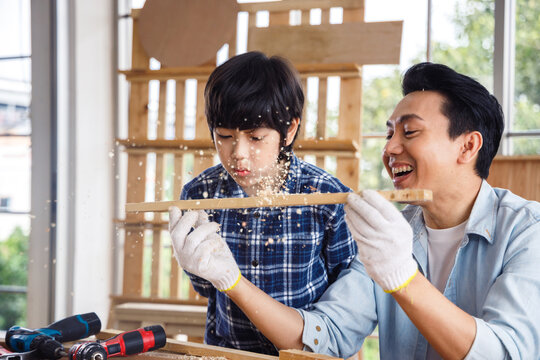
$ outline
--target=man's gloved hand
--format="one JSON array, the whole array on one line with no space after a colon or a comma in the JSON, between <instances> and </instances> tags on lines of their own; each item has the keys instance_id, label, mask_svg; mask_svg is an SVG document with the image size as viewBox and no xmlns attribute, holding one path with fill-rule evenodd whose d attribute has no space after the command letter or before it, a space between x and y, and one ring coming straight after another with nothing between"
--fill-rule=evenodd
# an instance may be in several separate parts
<instances>
[{"instance_id":1,"label":"man's gloved hand","mask_svg":"<svg viewBox=\"0 0 540 360\"><path fill-rule=\"evenodd\" d=\"M355 194L349 194L345 208L345 218L353 237L358 242L358 254L368 273L373 280L387 292L391 293L407 286L418 272L418 266L412 255L412 242L413 236L411 227L395 206L373 190L364 190L362 196Z\"/></svg>"},{"instance_id":2,"label":"man's gloved hand","mask_svg":"<svg viewBox=\"0 0 540 360\"><path fill-rule=\"evenodd\" d=\"M203 211L188 211L183 215L177 207L172 207L168 210L170 214L169 223L169 229L175 256L180 266L185 270L211 282L219 291L229 291L238 283L241 275L236 262L227 244L218 233L219 225L215 222L209 222L207 213ZM194 229L190 234L192 227Z\"/></svg>"}]
</instances>

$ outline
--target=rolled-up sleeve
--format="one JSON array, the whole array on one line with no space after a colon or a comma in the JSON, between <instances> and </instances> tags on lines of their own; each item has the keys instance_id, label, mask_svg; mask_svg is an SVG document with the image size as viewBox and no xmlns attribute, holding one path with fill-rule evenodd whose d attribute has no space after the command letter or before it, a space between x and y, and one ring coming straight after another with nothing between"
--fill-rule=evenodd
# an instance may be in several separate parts
<instances>
[{"instance_id":1,"label":"rolled-up sleeve","mask_svg":"<svg viewBox=\"0 0 540 360\"><path fill-rule=\"evenodd\" d=\"M511 240L505 250L502 273L498 276L488 292L482 311L482 315L475 319L477 328L475 339L466 359L502 359L506 358L521 359L536 358L540 352L540 224L535 218L531 227L531 218L527 218L523 223L514 226Z\"/></svg>"},{"instance_id":2,"label":"rolled-up sleeve","mask_svg":"<svg viewBox=\"0 0 540 360\"><path fill-rule=\"evenodd\" d=\"M346 358L352 356L360 349L366 336L370 335L376 326L376 309L373 284L360 261L356 256L349 268L341 272L339 279L328 288L317 303L307 310L298 310L304 321L304 329L302 339L306 350Z\"/></svg>"}]
</instances>

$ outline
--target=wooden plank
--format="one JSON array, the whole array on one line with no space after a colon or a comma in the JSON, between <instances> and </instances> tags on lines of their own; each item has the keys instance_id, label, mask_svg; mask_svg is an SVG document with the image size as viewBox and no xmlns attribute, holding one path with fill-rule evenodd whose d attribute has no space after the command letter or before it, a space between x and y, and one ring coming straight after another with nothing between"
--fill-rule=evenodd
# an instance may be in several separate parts
<instances>
[{"instance_id":1,"label":"wooden plank","mask_svg":"<svg viewBox=\"0 0 540 360\"><path fill-rule=\"evenodd\" d=\"M126 212L163 212L168 211L169 207L175 206L182 210L217 209L234 209L243 208L266 207L303 206L346 203L349 193L313 193L309 194L280 194L257 197L235 198L207 199L154 202L136 203L127 203L125 207ZM387 200L406 203L428 201L432 201L432 193L430 190L418 189L406 189L402 190L383 190L377 191Z\"/></svg>"},{"instance_id":2,"label":"wooden plank","mask_svg":"<svg viewBox=\"0 0 540 360\"><path fill-rule=\"evenodd\" d=\"M188 79L207 80L212 71L215 69L215 66L202 66L200 67L164 68L157 70L120 70L118 73L125 75L127 80L133 83L142 82L147 82L151 80L184 80ZM358 64L352 63L318 64L310 63L305 64L295 64L295 67L298 71L301 78L320 76L327 76L356 77L361 77L361 68Z\"/></svg>"},{"instance_id":3,"label":"wooden plank","mask_svg":"<svg viewBox=\"0 0 540 360\"><path fill-rule=\"evenodd\" d=\"M490 168L490 172L487 180L490 185L511 190L514 193L528 200L540 201L540 155L532 155L530 156L498 156L494 159Z\"/></svg>"},{"instance_id":4,"label":"wooden plank","mask_svg":"<svg viewBox=\"0 0 540 360\"><path fill-rule=\"evenodd\" d=\"M340 101L338 127L338 138L345 139L361 144L362 136L361 110L362 108L362 79L341 79L340 90ZM360 184L360 158L350 159L338 158L336 176L347 186L353 189L359 188ZM360 147L356 154L361 155Z\"/></svg>"},{"instance_id":5,"label":"wooden plank","mask_svg":"<svg viewBox=\"0 0 540 360\"><path fill-rule=\"evenodd\" d=\"M316 135L316 139L320 141L326 138L327 136L327 78L324 77L320 77L318 87L318 99L317 114ZM325 156L316 156L316 165L321 168L325 168Z\"/></svg>"},{"instance_id":6,"label":"wooden plank","mask_svg":"<svg viewBox=\"0 0 540 360\"><path fill-rule=\"evenodd\" d=\"M284 11L271 11L269 14L269 26L284 25L288 26L290 23L290 13L289 9Z\"/></svg>"},{"instance_id":7,"label":"wooden plank","mask_svg":"<svg viewBox=\"0 0 540 360\"><path fill-rule=\"evenodd\" d=\"M184 140L180 139L172 140L163 140L159 139L155 140L133 141L125 139L117 139L118 144L126 147L126 150L133 149L144 149L149 152L154 152L159 150L163 150L172 152L176 150L198 151L202 150L203 152L210 151L215 151L214 145L211 139L204 139ZM307 151L328 151L332 150L341 151L359 151L360 147L357 141L348 139L332 138L322 140L316 139L300 139L295 142L295 148Z\"/></svg>"},{"instance_id":8,"label":"wooden plank","mask_svg":"<svg viewBox=\"0 0 540 360\"><path fill-rule=\"evenodd\" d=\"M144 228L126 229L124 242L123 281L123 294L139 295L142 293L142 280L144 237ZM130 91L130 99L128 117L128 139L143 140L147 138L148 122L148 82L131 84ZM145 201L146 158L146 154L128 154L128 166L126 194L126 201ZM149 63L149 59L143 49L138 36L138 21L134 20L133 24L132 47L132 68L137 69L146 69ZM126 214L126 221L136 221L144 218L136 214Z\"/></svg>"},{"instance_id":9,"label":"wooden plank","mask_svg":"<svg viewBox=\"0 0 540 360\"><path fill-rule=\"evenodd\" d=\"M248 50L260 50L268 55L280 55L286 57L293 63L347 63L351 62L359 64L399 64L402 28L403 21L392 21L388 22L365 23L355 22L340 24L322 24L318 26L276 26L265 28L249 28L248 43Z\"/></svg>"},{"instance_id":10,"label":"wooden plank","mask_svg":"<svg viewBox=\"0 0 540 360\"><path fill-rule=\"evenodd\" d=\"M195 135L197 139L205 139L210 141L211 137L206 119L205 113L204 90L206 82L199 81L197 85L197 97L196 114ZM202 152L196 152L194 156L194 163L193 176L196 176L213 165L213 154L206 153Z\"/></svg>"},{"instance_id":11,"label":"wooden plank","mask_svg":"<svg viewBox=\"0 0 540 360\"><path fill-rule=\"evenodd\" d=\"M162 350L170 353L197 356L205 356L224 357L229 360L278 360L278 357L239 350L191 342L187 342L170 339L168 338L165 346ZM120 333L122 331L111 329L105 329L95 336L99 339L104 340L113 337ZM138 360L140 355L136 355Z\"/></svg>"},{"instance_id":12,"label":"wooden plank","mask_svg":"<svg viewBox=\"0 0 540 360\"><path fill-rule=\"evenodd\" d=\"M315 360L342 359L322 354L310 353L299 350L292 349L288 350L279 350L279 360Z\"/></svg>"},{"instance_id":13,"label":"wooden plank","mask_svg":"<svg viewBox=\"0 0 540 360\"><path fill-rule=\"evenodd\" d=\"M153 229L152 244L151 268L150 289L151 296L158 296L160 292L161 267L162 263L161 254L162 245L161 230L157 228ZM167 81L161 81L159 88L158 113L156 134L158 139L165 139L166 125L167 89ZM156 163L155 170L154 197L156 201L160 201L164 199L164 174L165 168L164 163L165 159L163 153L157 153L155 159ZM155 214L155 219L159 221L162 217L161 214Z\"/></svg>"},{"instance_id":14,"label":"wooden plank","mask_svg":"<svg viewBox=\"0 0 540 360\"><path fill-rule=\"evenodd\" d=\"M183 66L204 64L214 58L217 52L225 43L229 43L236 33L236 17L238 8L236 0L163 0L146 2L138 18L141 42L149 56L157 59L164 66Z\"/></svg>"},{"instance_id":15,"label":"wooden plank","mask_svg":"<svg viewBox=\"0 0 540 360\"><path fill-rule=\"evenodd\" d=\"M345 9L352 8L364 8L364 0L288 0L286 1L272 1L253 3L242 3L238 4L239 8L239 11L253 12L266 10L271 12L274 11L299 10L303 11L315 8L328 9L332 7L341 7Z\"/></svg>"}]
</instances>

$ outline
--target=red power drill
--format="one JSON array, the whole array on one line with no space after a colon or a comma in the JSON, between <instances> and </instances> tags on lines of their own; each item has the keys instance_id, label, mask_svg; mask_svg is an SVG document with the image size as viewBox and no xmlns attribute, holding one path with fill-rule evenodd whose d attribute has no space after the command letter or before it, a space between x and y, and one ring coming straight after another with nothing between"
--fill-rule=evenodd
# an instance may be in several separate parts
<instances>
[{"instance_id":1,"label":"red power drill","mask_svg":"<svg viewBox=\"0 0 540 360\"><path fill-rule=\"evenodd\" d=\"M158 349L166 345L166 335L162 326L158 325L154 325L130 331L121 333L112 338L102 341L78 343L72 346L69 351L69 360L105 360L109 357L124 356L133 355Z\"/></svg>"}]
</instances>

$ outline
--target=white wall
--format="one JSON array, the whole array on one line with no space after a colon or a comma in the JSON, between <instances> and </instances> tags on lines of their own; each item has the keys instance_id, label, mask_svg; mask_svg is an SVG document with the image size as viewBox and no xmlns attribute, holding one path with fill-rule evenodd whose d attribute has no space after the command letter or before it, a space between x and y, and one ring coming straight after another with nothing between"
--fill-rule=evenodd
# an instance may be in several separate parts
<instances>
[{"instance_id":1,"label":"white wall","mask_svg":"<svg viewBox=\"0 0 540 360\"><path fill-rule=\"evenodd\" d=\"M46 319L42 312L47 311L51 321L75 314L96 311L105 326L109 309L109 296L111 292L114 206L114 188L113 159L108 155L114 148L116 80L115 45L115 32L116 22L115 1L105 0L57 0L56 19L57 32L56 45L47 50L33 45L33 59L47 58L35 53L52 51L57 65L55 78L50 81L50 91L56 97L52 107L56 109L58 154L56 241L47 251L57 252L47 265L47 254L43 247L43 241L32 241L30 253L39 258L39 264L31 265L29 271L29 326L43 326ZM34 182L32 196L37 195L37 199L46 198L47 188ZM33 80L40 84L46 83L47 75L33 71ZM45 266L50 266L55 270L52 274L54 281L47 287ZM32 12L43 10L45 0L32 0ZM46 213L35 221L37 225L48 222ZM36 140L42 135L47 136L45 129L37 127ZM39 121L41 113L32 113L32 122ZM37 169L31 176L46 175L46 171ZM35 153L33 157L38 159L47 155ZM36 91L46 91L45 87L38 87ZM46 147L41 147L38 151L46 151ZM41 303L49 301L48 307ZM32 235L35 239L41 235L37 234Z\"/></svg>"}]
</instances>

